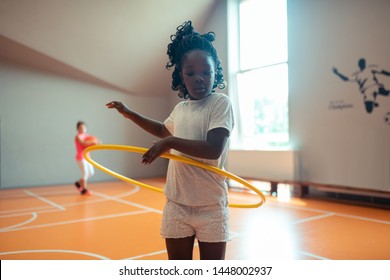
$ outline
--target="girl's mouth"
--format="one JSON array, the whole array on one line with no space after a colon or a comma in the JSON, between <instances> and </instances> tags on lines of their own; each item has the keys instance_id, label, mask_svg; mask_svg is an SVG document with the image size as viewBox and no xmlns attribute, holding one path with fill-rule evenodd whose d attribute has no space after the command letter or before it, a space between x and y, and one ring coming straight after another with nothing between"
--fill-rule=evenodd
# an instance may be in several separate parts
<instances>
[{"instance_id":1,"label":"girl's mouth","mask_svg":"<svg viewBox=\"0 0 390 280\"><path fill-rule=\"evenodd\" d=\"M206 88L204 87L197 87L199 88L194 88L194 91L197 92L202 92L206 91Z\"/></svg>"}]
</instances>

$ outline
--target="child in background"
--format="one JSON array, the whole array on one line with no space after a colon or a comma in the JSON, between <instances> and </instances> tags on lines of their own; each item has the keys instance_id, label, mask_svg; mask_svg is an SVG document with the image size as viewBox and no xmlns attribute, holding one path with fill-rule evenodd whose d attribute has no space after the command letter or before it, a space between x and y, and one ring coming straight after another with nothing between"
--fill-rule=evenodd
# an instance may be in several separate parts
<instances>
[{"instance_id":1,"label":"child in background","mask_svg":"<svg viewBox=\"0 0 390 280\"><path fill-rule=\"evenodd\" d=\"M168 46L169 61L166 68L174 68L172 76L172 89L179 92L178 95L185 100L177 104L167 119L163 122L150 119L130 109L124 104L118 101L109 102L106 107L116 109L124 116L151 134L162 139L155 142L151 148L141 157L144 164L149 164L162 154L166 152L188 157L223 169L227 154L227 142L234 125L232 107L229 98L224 94L215 92L216 88L224 89L225 85L223 78L222 68L215 48L212 43L216 37L212 31L202 35L194 30L192 24L189 20L177 28L176 34L171 36L171 42ZM166 197L166 204L164 208L161 229L161 234L165 239L169 259L192 259L195 238L199 241L200 259L225 259L226 243L229 239L229 215L227 186L225 177L197 167L171 160L168 167L166 185L164 190Z\"/></svg>"},{"instance_id":2,"label":"child in background","mask_svg":"<svg viewBox=\"0 0 390 280\"><path fill-rule=\"evenodd\" d=\"M76 161L81 171L81 179L75 182L75 185L82 195L91 195L87 187L87 180L94 175L94 167L82 157L83 150L92 145L98 144L100 142L96 138L88 134L87 133L87 128L85 123L80 120L77 124L77 135L75 136L76 156Z\"/></svg>"}]
</instances>

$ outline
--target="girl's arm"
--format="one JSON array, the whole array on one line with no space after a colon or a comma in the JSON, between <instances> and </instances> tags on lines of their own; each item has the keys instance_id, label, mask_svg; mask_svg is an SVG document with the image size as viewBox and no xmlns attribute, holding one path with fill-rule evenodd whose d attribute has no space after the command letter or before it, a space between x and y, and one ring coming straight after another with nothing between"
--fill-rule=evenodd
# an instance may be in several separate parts
<instances>
[{"instance_id":1,"label":"girl's arm","mask_svg":"<svg viewBox=\"0 0 390 280\"><path fill-rule=\"evenodd\" d=\"M342 74L334 67L333 69L333 73L340 77L343 81L349 81L350 79L346 76Z\"/></svg>"},{"instance_id":2,"label":"girl's arm","mask_svg":"<svg viewBox=\"0 0 390 280\"><path fill-rule=\"evenodd\" d=\"M172 136L169 136L157 142L143 155L142 160L143 164L149 164L162 154L169 151L170 149L174 149L181 152L191 156L207 159L218 159L222 153L224 149L229 136L229 131L224 128L216 128L209 131L207 135L207 139L205 141L197 140L189 140Z\"/></svg>"},{"instance_id":3,"label":"girl's arm","mask_svg":"<svg viewBox=\"0 0 390 280\"><path fill-rule=\"evenodd\" d=\"M113 101L106 104L107 107L111 109L112 108L117 109L119 113L123 115L124 117L129 119L146 131L157 137L162 138L166 137L171 135L162 122L157 121L146 117L131 110L127 106L121 102L117 101Z\"/></svg>"},{"instance_id":4,"label":"girl's arm","mask_svg":"<svg viewBox=\"0 0 390 280\"><path fill-rule=\"evenodd\" d=\"M79 136L77 134L76 138L76 141L80 143L82 146L86 147L91 146L96 144L100 144L101 143L99 139L98 143L94 142L95 141L81 140Z\"/></svg>"}]
</instances>

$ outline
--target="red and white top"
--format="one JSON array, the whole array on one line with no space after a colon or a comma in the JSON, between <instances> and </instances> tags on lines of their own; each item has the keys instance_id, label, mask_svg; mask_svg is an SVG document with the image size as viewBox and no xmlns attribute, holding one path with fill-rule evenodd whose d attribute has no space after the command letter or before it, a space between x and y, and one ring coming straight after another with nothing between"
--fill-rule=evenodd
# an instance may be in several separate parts
<instances>
[{"instance_id":1,"label":"red and white top","mask_svg":"<svg viewBox=\"0 0 390 280\"><path fill-rule=\"evenodd\" d=\"M84 139L90 136L89 134L85 133L78 133L75 137L74 142L75 140L76 152L76 160L80 161L81 159L82 161L83 157L82 152L89 146L85 146L80 143L77 138L78 138L82 141L86 140Z\"/></svg>"}]
</instances>

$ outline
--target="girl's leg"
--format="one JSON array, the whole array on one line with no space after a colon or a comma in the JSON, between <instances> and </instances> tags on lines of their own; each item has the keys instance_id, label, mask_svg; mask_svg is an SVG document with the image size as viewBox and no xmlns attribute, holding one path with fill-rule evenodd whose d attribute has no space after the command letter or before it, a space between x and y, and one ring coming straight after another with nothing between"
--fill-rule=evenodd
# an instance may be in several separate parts
<instances>
[{"instance_id":1,"label":"girl's leg","mask_svg":"<svg viewBox=\"0 0 390 280\"><path fill-rule=\"evenodd\" d=\"M82 195L90 195L90 193L88 189L87 188L87 180L83 179L81 179L80 181L81 189L80 187L81 191L80 191Z\"/></svg>"},{"instance_id":2,"label":"girl's leg","mask_svg":"<svg viewBox=\"0 0 390 280\"><path fill-rule=\"evenodd\" d=\"M78 160L77 163L80 169L81 173L81 179L75 183L76 188L81 192L84 190L84 184L85 186L84 178L86 177L86 173L85 166L83 162L83 160Z\"/></svg>"},{"instance_id":3,"label":"girl's leg","mask_svg":"<svg viewBox=\"0 0 390 280\"><path fill-rule=\"evenodd\" d=\"M193 251L195 236L190 236L192 237L180 238L176 239L172 238L167 238L165 239L167 251L168 251L168 256L169 260L192 260L193 256Z\"/></svg>"},{"instance_id":4,"label":"girl's leg","mask_svg":"<svg viewBox=\"0 0 390 280\"><path fill-rule=\"evenodd\" d=\"M85 190L86 188L86 180L84 179L80 179L79 183L80 181L81 192Z\"/></svg>"},{"instance_id":5,"label":"girl's leg","mask_svg":"<svg viewBox=\"0 0 390 280\"><path fill-rule=\"evenodd\" d=\"M201 260L224 260L225 258L226 246L226 242L198 242L199 243L200 257Z\"/></svg>"},{"instance_id":6,"label":"girl's leg","mask_svg":"<svg viewBox=\"0 0 390 280\"><path fill-rule=\"evenodd\" d=\"M74 184L79 191L81 191L81 187L80 180L78 182L77 180Z\"/></svg>"},{"instance_id":7,"label":"girl's leg","mask_svg":"<svg viewBox=\"0 0 390 280\"><path fill-rule=\"evenodd\" d=\"M87 188L87 180L93 173L93 166L89 164L86 160L82 159L81 162L80 166L82 173L82 180L81 178L79 182L80 186L80 190L81 194L86 195L84 194L89 194L89 192ZM92 167L92 171L91 169Z\"/></svg>"},{"instance_id":8,"label":"girl's leg","mask_svg":"<svg viewBox=\"0 0 390 280\"><path fill-rule=\"evenodd\" d=\"M94 174L94 169L93 165L86 161L85 162L86 166L87 164L87 169L86 167L88 175L87 177L89 178L93 176Z\"/></svg>"}]
</instances>

